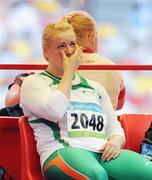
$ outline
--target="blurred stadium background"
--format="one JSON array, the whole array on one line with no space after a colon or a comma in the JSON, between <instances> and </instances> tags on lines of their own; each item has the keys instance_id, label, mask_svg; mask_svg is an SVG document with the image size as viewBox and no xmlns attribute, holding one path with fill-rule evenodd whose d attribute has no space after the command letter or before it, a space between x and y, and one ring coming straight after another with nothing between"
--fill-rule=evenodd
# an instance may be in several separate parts
<instances>
[{"instance_id":1,"label":"blurred stadium background","mask_svg":"<svg viewBox=\"0 0 152 180\"><path fill-rule=\"evenodd\" d=\"M99 42L99 54L108 58L109 58L118 64L152 64L152 0L0 0L0 63L45 63L42 55L41 44L41 36L42 30L46 24L55 20L73 10L84 10L91 14L97 22ZM125 105L122 110L117 113L152 113L152 71L122 71L125 82L127 92ZM22 71L8 71L0 70L0 108L4 107L4 98L7 91L8 85L14 79L15 75Z\"/></svg>"}]
</instances>

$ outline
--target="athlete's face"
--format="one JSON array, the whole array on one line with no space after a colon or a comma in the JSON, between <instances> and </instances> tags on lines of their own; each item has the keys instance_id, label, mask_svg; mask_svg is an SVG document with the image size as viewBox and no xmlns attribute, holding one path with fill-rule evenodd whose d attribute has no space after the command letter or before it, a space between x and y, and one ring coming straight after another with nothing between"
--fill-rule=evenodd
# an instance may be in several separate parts
<instances>
[{"instance_id":1,"label":"athlete's face","mask_svg":"<svg viewBox=\"0 0 152 180\"><path fill-rule=\"evenodd\" d=\"M53 37L51 38L49 46L47 47L45 51L45 55L47 56L49 64L58 68L61 68L63 64L63 59L60 51L63 50L67 57L71 56L75 51L76 47L76 38L73 30L71 29L69 29L69 30L61 32L59 32L53 35Z\"/></svg>"}]
</instances>

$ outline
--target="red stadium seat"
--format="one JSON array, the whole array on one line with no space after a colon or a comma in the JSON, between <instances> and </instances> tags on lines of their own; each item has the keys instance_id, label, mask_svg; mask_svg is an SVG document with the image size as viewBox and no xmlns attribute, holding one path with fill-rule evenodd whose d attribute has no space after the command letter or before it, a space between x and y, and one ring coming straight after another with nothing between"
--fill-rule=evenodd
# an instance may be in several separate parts
<instances>
[{"instance_id":1,"label":"red stadium seat","mask_svg":"<svg viewBox=\"0 0 152 180\"><path fill-rule=\"evenodd\" d=\"M20 161L20 141L19 134L18 121L18 117L2 117L1 115L0 120L0 166L2 166L9 174L13 179L18 180L20 179L21 164Z\"/></svg>"},{"instance_id":2,"label":"red stadium seat","mask_svg":"<svg viewBox=\"0 0 152 180\"><path fill-rule=\"evenodd\" d=\"M41 173L40 162L39 156L36 150L36 143L34 139L34 135L33 134L32 129L30 126L26 117L22 116L21 118L20 116L19 123L20 136L21 142L21 179L24 180L42 180L44 179Z\"/></svg>"},{"instance_id":3,"label":"red stadium seat","mask_svg":"<svg viewBox=\"0 0 152 180\"><path fill-rule=\"evenodd\" d=\"M139 153L140 151L140 147L141 143L144 138L145 132L149 127L152 120L152 114L124 114L119 117L119 120L125 132L126 140L126 144L124 148L126 149L130 149L131 150Z\"/></svg>"}]
</instances>

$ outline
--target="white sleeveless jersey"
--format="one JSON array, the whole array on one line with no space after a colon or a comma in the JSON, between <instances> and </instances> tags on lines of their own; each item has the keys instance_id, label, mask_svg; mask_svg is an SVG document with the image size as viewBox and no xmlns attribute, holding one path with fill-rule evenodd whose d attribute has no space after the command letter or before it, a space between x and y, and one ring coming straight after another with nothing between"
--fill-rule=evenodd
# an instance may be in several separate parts
<instances>
[{"instance_id":1,"label":"white sleeveless jersey","mask_svg":"<svg viewBox=\"0 0 152 180\"><path fill-rule=\"evenodd\" d=\"M71 95L70 100L60 91L56 89L60 81L60 80L52 75L46 71L42 72L42 73L29 76L30 77L25 78L21 87L21 106L23 109L24 113L29 119L30 124L33 129L35 137L37 144L37 149L40 156L41 164L42 166L46 160L52 153L61 148L65 146L77 147L93 151L98 153L102 147L107 141L108 137L114 134L119 134L124 137L124 133L122 128L120 124L117 120L117 117L111 103L109 97L104 89L101 85L94 81L83 78L75 74L72 83Z\"/></svg>"}]
</instances>

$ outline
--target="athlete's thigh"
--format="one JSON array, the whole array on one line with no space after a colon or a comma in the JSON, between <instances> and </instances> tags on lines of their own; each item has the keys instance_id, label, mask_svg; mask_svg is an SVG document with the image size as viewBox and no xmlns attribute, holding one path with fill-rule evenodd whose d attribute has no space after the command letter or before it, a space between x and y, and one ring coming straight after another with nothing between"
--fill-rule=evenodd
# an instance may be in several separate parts
<instances>
[{"instance_id":1,"label":"athlete's thigh","mask_svg":"<svg viewBox=\"0 0 152 180\"><path fill-rule=\"evenodd\" d=\"M132 151L126 150L121 150L121 152L118 158L108 161L110 162L105 162L101 161L101 165L105 168L108 174L112 177L122 180L148 180L152 179L152 162L145 158L141 155Z\"/></svg>"},{"instance_id":2,"label":"athlete's thigh","mask_svg":"<svg viewBox=\"0 0 152 180\"><path fill-rule=\"evenodd\" d=\"M102 167L99 162L98 155L95 153L85 150L77 148L66 147L61 149L57 151L58 159L59 160L57 163L53 168L56 166L56 168L60 169L58 170L63 172L60 174L64 174L68 176L70 177L66 179L74 178L72 179L84 179L107 180L108 178L106 171ZM61 176L59 179L64 179L62 175ZM50 170L51 172L51 167Z\"/></svg>"}]
</instances>

